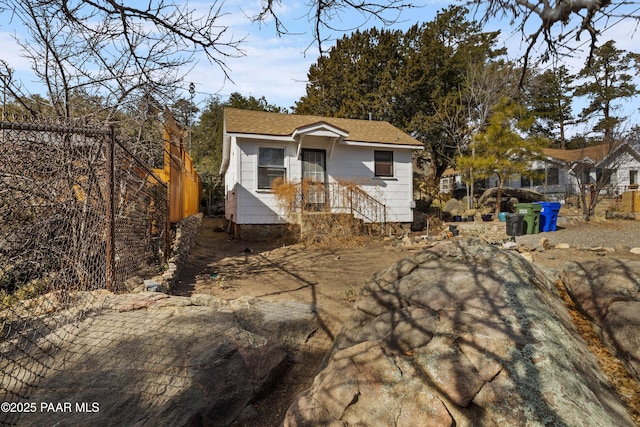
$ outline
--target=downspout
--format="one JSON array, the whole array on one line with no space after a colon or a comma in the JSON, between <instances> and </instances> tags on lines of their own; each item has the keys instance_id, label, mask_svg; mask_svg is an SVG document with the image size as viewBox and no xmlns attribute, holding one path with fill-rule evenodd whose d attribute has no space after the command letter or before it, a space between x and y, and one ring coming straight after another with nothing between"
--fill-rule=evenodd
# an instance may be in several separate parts
<instances>
[{"instance_id":1,"label":"downspout","mask_svg":"<svg viewBox=\"0 0 640 427\"><path fill-rule=\"evenodd\" d=\"M218 175L224 176L229 166L230 160L230 140L231 138L225 135L224 137L223 135L222 157L220 170Z\"/></svg>"}]
</instances>

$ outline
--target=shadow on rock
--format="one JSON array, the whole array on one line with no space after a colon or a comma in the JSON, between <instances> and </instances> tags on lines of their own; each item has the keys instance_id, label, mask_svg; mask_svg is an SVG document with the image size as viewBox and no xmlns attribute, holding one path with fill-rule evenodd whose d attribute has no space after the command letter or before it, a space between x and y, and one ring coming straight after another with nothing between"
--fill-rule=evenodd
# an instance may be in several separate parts
<instances>
[{"instance_id":1,"label":"shadow on rock","mask_svg":"<svg viewBox=\"0 0 640 427\"><path fill-rule=\"evenodd\" d=\"M298 396L287 412L284 426L321 425L472 426L514 425L595 426L634 426L633 422L609 386L594 357L576 330L554 284L539 270L516 253L506 251L471 238L440 245L403 260L376 274L363 290L356 302L356 314L344 325L324 363L324 367L308 391Z\"/></svg>"}]
</instances>

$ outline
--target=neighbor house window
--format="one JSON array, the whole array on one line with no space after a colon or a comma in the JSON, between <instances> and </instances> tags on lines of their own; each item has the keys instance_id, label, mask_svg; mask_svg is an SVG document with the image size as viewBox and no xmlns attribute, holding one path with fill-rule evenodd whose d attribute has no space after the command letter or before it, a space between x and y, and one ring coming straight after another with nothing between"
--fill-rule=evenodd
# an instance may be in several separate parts
<instances>
[{"instance_id":1,"label":"neighbor house window","mask_svg":"<svg viewBox=\"0 0 640 427\"><path fill-rule=\"evenodd\" d=\"M636 170L630 170L629 175L629 182L631 185L638 184L639 184L638 179L638 171Z\"/></svg>"},{"instance_id":2,"label":"neighbor house window","mask_svg":"<svg viewBox=\"0 0 640 427\"><path fill-rule=\"evenodd\" d=\"M374 172L375 176L380 177L393 177L393 151L374 151Z\"/></svg>"},{"instance_id":3,"label":"neighbor house window","mask_svg":"<svg viewBox=\"0 0 640 427\"><path fill-rule=\"evenodd\" d=\"M452 177L444 177L446 178L441 178L440 183L440 192L443 193L448 193L452 191L452 183L454 178Z\"/></svg>"},{"instance_id":4,"label":"neighbor house window","mask_svg":"<svg viewBox=\"0 0 640 427\"><path fill-rule=\"evenodd\" d=\"M556 167L552 167L547 169L547 173L546 182L547 185L559 185L559 169Z\"/></svg>"},{"instance_id":5,"label":"neighbor house window","mask_svg":"<svg viewBox=\"0 0 640 427\"><path fill-rule=\"evenodd\" d=\"M258 157L258 189L271 189L276 178L286 179L286 170L284 162L284 148L272 148L260 147Z\"/></svg>"},{"instance_id":6,"label":"neighbor house window","mask_svg":"<svg viewBox=\"0 0 640 427\"><path fill-rule=\"evenodd\" d=\"M596 180L597 182L602 184L607 185L611 184L615 175L615 171L611 169L602 169L598 168L597 170L596 168Z\"/></svg>"},{"instance_id":7,"label":"neighbor house window","mask_svg":"<svg viewBox=\"0 0 640 427\"><path fill-rule=\"evenodd\" d=\"M521 188L540 186L544 185L544 177L545 173L544 169L538 169L533 172L537 175L533 178L528 176L521 175Z\"/></svg>"},{"instance_id":8,"label":"neighbor house window","mask_svg":"<svg viewBox=\"0 0 640 427\"><path fill-rule=\"evenodd\" d=\"M521 174L521 188L541 186L545 185L545 169L538 169L534 171L536 174L535 178L528 177ZM557 167L551 167L546 170L546 185L559 185L559 172Z\"/></svg>"}]
</instances>

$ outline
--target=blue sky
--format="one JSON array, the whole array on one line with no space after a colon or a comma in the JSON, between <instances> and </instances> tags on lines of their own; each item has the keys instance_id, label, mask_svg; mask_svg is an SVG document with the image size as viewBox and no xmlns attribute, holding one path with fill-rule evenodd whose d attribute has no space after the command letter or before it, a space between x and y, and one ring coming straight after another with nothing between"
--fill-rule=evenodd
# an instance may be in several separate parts
<instances>
[{"instance_id":1,"label":"blue sky","mask_svg":"<svg viewBox=\"0 0 640 427\"><path fill-rule=\"evenodd\" d=\"M244 16L255 16L260 2L237 0L233 2L226 2L231 18L235 17L233 27L236 36L246 36L245 50L247 55L242 58L231 59L227 63L231 69L230 75L233 81L222 85L219 71L211 68L204 60L199 63L194 71L193 76L218 76L211 79L194 79L198 90L208 93L219 93L223 99L235 90L243 95L264 96L270 103L285 107L291 107L305 92L306 77L310 66L315 63L319 55L317 46L313 44L312 29L307 16L308 8L304 2L288 2L287 7L280 8L279 17L285 22L289 35L277 36L272 20L262 23L252 23ZM438 11L453 3L449 1L425 1L423 7L413 8L398 15L391 13L387 18L397 18L397 23L393 28L405 29L415 24L432 20ZM337 28L344 29L344 32L324 33L330 39L322 44L325 49L331 46L333 41L354 30L358 25L360 29L383 25L379 21L372 19L367 20L358 14L350 13L341 16L334 21Z\"/></svg>"},{"instance_id":2,"label":"blue sky","mask_svg":"<svg viewBox=\"0 0 640 427\"><path fill-rule=\"evenodd\" d=\"M251 23L246 17L256 13L259 2L253 1L236 0L227 4L235 35L248 37L244 46L246 57L228 60L232 82L223 83L220 72L205 61L200 61L189 78L193 79L198 91L209 94L217 93L224 99L235 90L243 95L264 96L270 103L289 108L305 93L306 76L310 65L316 62L318 55L317 46L309 46L312 41L311 27L306 16L308 9L303 2L285 2L288 6L280 10L280 17L286 24L291 34L278 37L271 22L260 24ZM614 39L618 48L623 50L639 52L638 46L637 23L630 19L620 21L615 19L605 23L600 22L604 31L599 40L604 41ZM431 0L423 2L424 6L407 10L399 15L393 28L405 29L415 24L430 21L435 17L437 12L448 6L460 2ZM510 25L509 18L484 23L484 31L501 30L501 43L506 47L511 58L519 58L526 47L520 32ZM336 27L346 29L344 33L324 34L334 40L350 32L354 26L361 25L361 29L375 26L382 27L381 22L374 20L365 21L360 15L346 14L337 21ZM570 69L576 72L583 67L588 54L588 34L583 34L581 42L569 41L576 48L574 56L563 60ZM639 117L640 98L627 101L616 114L630 118L632 123L640 123ZM584 100L577 99L574 108L575 115L586 105ZM636 5L626 7L627 11L638 13ZM541 64L542 68L551 67L551 63ZM625 8L618 8L615 13L623 13ZM532 17L531 24L539 24ZM329 40L325 46L333 44ZM635 82L640 85L640 78Z\"/></svg>"},{"instance_id":3,"label":"blue sky","mask_svg":"<svg viewBox=\"0 0 640 427\"><path fill-rule=\"evenodd\" d=\"M312 45L313 39L307 13L306 2L282 2L286 5L279 8L279 16L284 22L290 34L278 37L272 22L252 23L249 17L258 13L261 0L229 0L222 5L225 13L219 24L229 26L229 34L237 38L246 38L242 47L246 56L239 58L228 58L226 62L232 81L225 81L223 72L215 65L210 64L206 58L198 58L187 75L185 87L191 82L195 84L197 94L195 100L202 108L210 95L217 95L225 100L231 92L238 92L245 96L264 96L269 103L289 108L305 93L305 82L308 69L318 58L317 46ZM30 64L20 56L19 50L11 37L12 33L21 34L21 29L7 21L7 12L0 14L0 58L9 62L25 85L31 86ZM397 23L393 28L405 29L415 24L432 20L436 13L449 5L460 3L449 1L426 0L421 7L410 9L397 16ZM636 24L631 20L607 23L609 28L601 37L602 42L614 38L618 48L630 51L637 50ZM519 57L524 48L521 34L513 30L507 18L500 21L492 21L485 25L484 30L502 30L502 42L508 49L510 58ZM382 25L379 21L371 19L367 21L361 16L354 14L344 14L334 21L335 26L346 31L324 34L331 39L324 44L328 47L337 38L349 33L358 26L362 29ZM574 58L566 58L567 64L575 71L582 67L587 54L588 44L573 43L581 47ZM640 100L626 103L620 115L638 117ZM206 3L189 2L190 7L197 7ZM573 113L578 113L581 107L578 105ZM183 96L188 98L189 94L185 91ZM589 39L585 34L583 40Z\"/></svg>"}]
</instances>

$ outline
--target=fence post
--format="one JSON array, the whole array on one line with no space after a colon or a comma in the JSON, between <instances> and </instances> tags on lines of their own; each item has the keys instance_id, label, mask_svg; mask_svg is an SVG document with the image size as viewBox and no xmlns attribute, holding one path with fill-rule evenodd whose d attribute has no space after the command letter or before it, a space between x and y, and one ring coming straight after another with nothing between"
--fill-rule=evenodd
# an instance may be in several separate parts
<instances>
[{"instance_id":1,"label":"fence post","mask_svg":"<svg viewBox=\"0 0 640 427\"><path fill-rule=\"evenodd\" d=\"M171 188L170 183L167 183L166 204L166 212L164 224L165 230L164 234L165 236L164 247L163 260L166 265L171 257L171 220L171 199L170 194Z\"/></svg>"},{"instance_id":2,"label":"fence post","mask_svg":"<svg viewBox=\"0 0 640 427\"><path fill-rule=\"evenodd\" d=\"M105 222L106 245L106 258L105 275L106 289L110 291L114 291L115 259L115 164L115 137L114 126L110 124L106 151L107 175L107 195L105 215L106 223Z\"/></svg>"}]
</instances>

